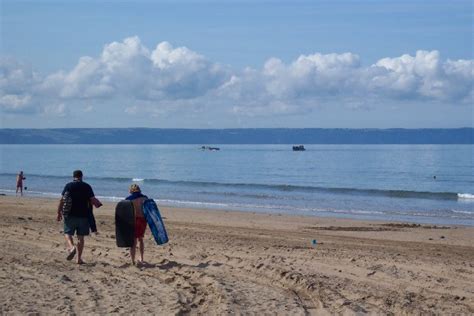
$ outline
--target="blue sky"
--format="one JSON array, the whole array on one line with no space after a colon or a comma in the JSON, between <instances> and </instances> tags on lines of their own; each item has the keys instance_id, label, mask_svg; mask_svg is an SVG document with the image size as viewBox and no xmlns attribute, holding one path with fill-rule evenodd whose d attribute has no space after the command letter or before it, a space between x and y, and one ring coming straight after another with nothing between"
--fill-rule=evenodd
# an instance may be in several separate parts
<instances>
[{"instance_id":1,"label":"blue sky","mask_svg":"<svg viewBox=\"0 0 474 316\"><path fill-rule=\"evenodd\" d=\"M2 113L1 127L124 127L128 126L214 128L237 127L413 127L457 127L473 125L473 7L470 1L150 1L1 1L0 109Z\"/></svg>"}]
</instances>

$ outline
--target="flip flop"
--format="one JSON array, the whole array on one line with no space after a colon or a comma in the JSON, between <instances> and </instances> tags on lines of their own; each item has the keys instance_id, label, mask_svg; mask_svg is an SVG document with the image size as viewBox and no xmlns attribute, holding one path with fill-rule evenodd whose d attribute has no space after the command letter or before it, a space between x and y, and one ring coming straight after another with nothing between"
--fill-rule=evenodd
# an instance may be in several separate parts
<instances>
[{"instance_id":1,"label":"flip flop","mask_svg":"<svg viewBox=\"0 0 474 316\"><path fill-rule=\"evenodd\" d=\"M72 251L71 250L66 258L69 261L73 259L76 253L76 247L74 247Z\"/></svg>"}]
</instances>

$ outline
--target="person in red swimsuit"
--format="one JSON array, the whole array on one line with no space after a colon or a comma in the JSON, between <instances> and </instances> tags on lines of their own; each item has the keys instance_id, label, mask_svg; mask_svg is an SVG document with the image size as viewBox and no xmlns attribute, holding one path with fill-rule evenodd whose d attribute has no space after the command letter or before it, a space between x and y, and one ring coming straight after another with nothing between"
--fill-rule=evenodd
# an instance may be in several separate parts
<instances>
[{"instance_id":1,"label":"person in red swimsuit","mask_svg":"<svg viewBox=\"0 0 474 316\"><path fill-rule=\"evenodd\" d=\"M133 265L135 265L136 247L138 242L140 253L140 258L138 262L140 264L144 262L144 243L143 239L147 224L142 209L143 203L148 197L142 194L140 187L136 184L132 184L129 189L130 196L125 199L132 201L134 207L135 213L135 237L133 245L130 249L130 255Z\"/></svg>"},{"instance_id":2,"label":"person in red swimsuit","mask_svg":"<svg viewBox=\"0 0 474 316\"><path fill-rule=\"evenodd\" d=\"M16 194L17 196L19 190L22 197L23 194L23 180L27 179L24 176L23 171L20 171L16 178Z\"/></svg>"}]
</instances>

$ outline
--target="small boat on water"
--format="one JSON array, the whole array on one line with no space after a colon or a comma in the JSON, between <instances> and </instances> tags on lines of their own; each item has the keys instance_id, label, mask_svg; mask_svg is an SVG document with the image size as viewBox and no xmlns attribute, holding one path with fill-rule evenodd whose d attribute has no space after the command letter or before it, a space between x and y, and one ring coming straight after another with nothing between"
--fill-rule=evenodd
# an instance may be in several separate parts
<instances>
[{"instance_id":1,"label":"small boat on water","mask_svg":"<svg viewBox=\"0 0 474 316\"><path fill-rule=\"evenodd\" d=\"M217 151L221 149L218 147L205 146L201 146L201 149L204 150Z\"/></svg>"},{"instance_id":2,"label":"small boat on water","mask_svg":"<svg viewBox=\"0 0 474 316\"><path fill-rule=\"evenodd\" d=\"M297 145L299 146L294 146L292 147L293 151L304 151L306 150L304 146L305 145Z\"/></svg>"}]
</instances>

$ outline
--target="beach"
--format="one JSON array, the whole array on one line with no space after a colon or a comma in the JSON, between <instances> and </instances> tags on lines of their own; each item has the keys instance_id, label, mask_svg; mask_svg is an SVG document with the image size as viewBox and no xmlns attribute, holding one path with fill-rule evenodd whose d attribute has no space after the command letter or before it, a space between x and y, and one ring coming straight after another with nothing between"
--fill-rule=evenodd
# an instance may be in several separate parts
<instances>
[{"instance_id":1,"label":"beach","mask_svg":"<svg viewBox=\"0 0 474 316\"><path fill-rule=\"evenodd\" d=\"M474 314L474 227L404 223L385 221L368 221L261 213L160 207L171 241L163 246L156 246L148 229L145 236L145 263L142 267L131 266L127 249L115 247L114 203L108 202L95 211L99 235L87 237L83 258L86 264L80 265L66 261L66 250L61 223L56 222L57 199L0 196L0 299L0 314L178 314L288 314L295 315L366 314Z\"/></svg>"}]
</instances>

